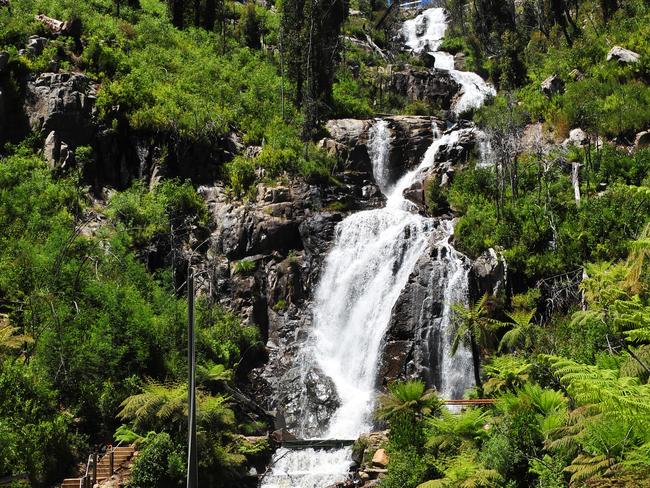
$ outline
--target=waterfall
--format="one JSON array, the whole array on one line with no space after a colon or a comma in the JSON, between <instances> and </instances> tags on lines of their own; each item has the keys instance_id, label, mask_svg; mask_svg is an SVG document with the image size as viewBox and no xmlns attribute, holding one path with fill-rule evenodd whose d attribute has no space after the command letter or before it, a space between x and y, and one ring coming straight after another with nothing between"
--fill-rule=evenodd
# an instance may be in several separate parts
<instances>
[{"instance_id":1,"label":"waterfall","mask_svg":"<svg viewBox=\"0 0 650 488\"><path fill-rule=\"evenodd\" d=\"M401 32L405 40L405 45L415 53L428 52L435 60L434 68L448 71L451 77L462 87L460 96L453 102L452 109L457 114L462 114L470 110L478 108L483 104L487 97L496 95L495 89L483 80L477 73L455 70L454 55L438 50L442 43L447 27L447 16L444 8L431 8L414 18L404 22Z\"/></svg>"},{"instance_id":2,"label":"waterfall","mask_svg":"<svg viewBox=\"0 0 650 488\"><path fill-rule=\"evenodd\" d=\"M431 245L431 236L437 221L414 213L411 204L402 194L425 171L434 163L436 153L440 147L455 143L465 128L437 138L427 151L420 165L393 184L388 180L386 168L390 145L390 132L385 121L379 120L374 124L369 141L375 179L386 196L385 208L359 212L349 216L338 224L334 245L324 262L322 276L315 292L312 331L298 356L299 360L315 365L331 379L339 396L340 404L332 416L323 437L333 439L356 439L359 435L372 429L372 413L376 396L377 371L380 360L382 340L390 323L392 309L418 260ZM272 470L262 481L262 488L322 488L345 478L352 461L349 447L336 450L280 450L276 453ZM433 244L445 249L445 265L450 268L449 279L437 285L445 289L445 316L441 325L444 342L443 355L449 356L450 338L448 333L451 304L467 301L467 271L460 256L449 243L454 224L445 221L438 223L438 232L442 231L442 238ZM442 358L443 377L442 390L443 395L462 395L461 389L471 386L471 362L467 363L468 353L464 349L453 358ZM309 411L303 417L310 418Z\"/></svg>"},{"instance_id":3,"label":"waterfall","mask_svg":"<svg viewBox=\"0 0 650 488\"><path fill-rule=\"evenodd\" d=\"M368 148L375 180L387 203L383 208L358 212L347 217L337 225L334 244L324 261L319 283L316 288L312 305L312 327L295 360L299 363L303 386L311 371L318 371L328 378L338 395L338 405L324 428L312 420L317 417L306 399L300 403L304 407L298 433L305 438L353 439L372 429L372 413L375 406L377 378L384 337L390 325L394 306L420 259L426 258L429 251L436 264L436 273L431 273L429 286L440 291L442 306L441 315L434 324L423 324L422 348L437 359L440 395L447 398L458 398L473 385L471 353L461 346L454 357L450 355L452 307L455 303L468 303L468 270L463 257L450 243L454 227L453 221L427 218L416 213L416 207L404 197L404 191L422 179L423 174L434 165L438 149L456 144L469 128L463 128L440 135L434 125L434 140L417 168L407 172L396 181L392 181L389 160L391 148L391 132L386 120L377 119L369 131ZM262 479L261 488L323 488L345 480L352 463L351 447L337 449L317 449L291 450L282 448L275 453L270 470ZM486 97L495 91L476 74L455 71L451 54L437 51L446 30L446 14L442 8L432 8L405 24L403 30L407 46L415 52L430 51L435 58L437 69L446 69L463 87L462 95L453 103L457 114L481 105Z\"/></svg>"}]
</instances>

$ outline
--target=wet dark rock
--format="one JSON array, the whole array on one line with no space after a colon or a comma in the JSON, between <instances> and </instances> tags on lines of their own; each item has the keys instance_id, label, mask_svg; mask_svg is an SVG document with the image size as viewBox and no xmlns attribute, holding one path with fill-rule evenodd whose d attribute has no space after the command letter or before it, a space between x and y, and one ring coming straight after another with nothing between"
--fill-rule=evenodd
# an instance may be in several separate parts
<instances>
[{"instance_id":1,"label":"wet dark rock","mask_svg":"<svg viewBox=\"0 0 650 488\"><path fill-rule=\"evenodd\" d=\"M343 220L343 215L339 212L321 212L307 218L299 225L299 230L303 246L306 252L311 254L324 256L329 249L333 241L336 225Z\"/></svg>"},{"instance_id":2,"label":"wet dark rock","mask_svg":"<svg viewBox=\"0 0 650 488\"><path fill-rule=\"evenodd\" d=\"M411 68L405 70L393 73L389 83L390 88L396 93L413 101L425 101L438 108L445 110L450 110L454 97L460 92L461 87L447 71L441 70L418 70Z\"/></svg>"},{"instance_id":3,"label":"wet dark rock","mask_svg":"<svg viewBox=\"0 0 650 488\"><path fill-rule=\"evenodd\" d=\"M334 385L331 379L325 375L316 367L311 367L304 371L302 365L297 365L285 374L280 380L280 397L278 402L285 418L288 430L295 433L303 429L313 435L318 435L327 425L333 413L339 405L339 399Z\"/></svg>"}]
</instances>

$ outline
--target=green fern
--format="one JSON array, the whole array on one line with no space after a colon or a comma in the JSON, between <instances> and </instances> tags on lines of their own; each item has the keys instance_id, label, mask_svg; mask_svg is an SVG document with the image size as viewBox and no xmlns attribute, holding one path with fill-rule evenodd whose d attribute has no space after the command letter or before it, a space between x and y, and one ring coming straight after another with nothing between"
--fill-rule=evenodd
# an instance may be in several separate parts
<instances>
[{"instance_id":1,"label":"green fern","mask_svg":"<svg viewBox=\"0 0 650 488\"><path fill-rule=\"evenodd\" d=\"M438 398L434 390L427 390L424 383L418 380L411 380L403 382L397 382L388 386L389 392L379 397L379 406L375 413L376 417L380 419L389 420L395 417L400 413L406 411L414 414L418 417L429 415L437 415L441 410L442 403Z\"/></svg>"},{"instance_id":2,"label":"green fern","mask_svg":"<svg viewBox=\"0 0 650 488\"><path fill-rule=\"evenodd\" d=\"M522 358L510 355L499 356L493 357L489 364L485 366L484 370L488 378L484 385L484 390L487 395L491 395L503 393L507 391L514 391L528 381L531 364Z\"/></svg>"}]
</instances>

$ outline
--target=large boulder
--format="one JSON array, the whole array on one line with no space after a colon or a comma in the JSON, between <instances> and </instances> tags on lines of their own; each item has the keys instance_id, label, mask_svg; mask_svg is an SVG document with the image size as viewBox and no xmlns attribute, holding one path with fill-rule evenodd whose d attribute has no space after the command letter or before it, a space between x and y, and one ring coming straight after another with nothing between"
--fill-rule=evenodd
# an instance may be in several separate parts
<instances>
[{"instance_id":1,"label":"large boulder","mask_svg":"<svg viewBox=\"0 0 650 488\"><path fill-rule=\"evenodd\" d=\"M615 46L610 49L607 55L607 61L611 61L613 60L623 64L636 63L640 62L640 55L633 51L624 48L620 46Z\"/></svg>"},{"instance_id":2,"label":"large boulder","mask_svg":"<svg viewBox=\"0 0 650 488\"><path fill-rule=\"evenodd\" d=\"M436 118L425 116L412 116L404 115L398 116L386 117L391 133L392 138L389 159L389 170L392 180L397 180L407 170L411 169L419 164L427 150L431 145L435 136L443 126L442 122Z\"/></svg>"},{"instance_id":3,"label":"large boulder","mask_svg":"<svg viewBox=\"0 0 650 488\"><path fill-rule=\"evenodd\" d=\"M455 96L461 91L461 86L446 70L416 70L408 67L407 69L393 73L390 79L389 84L390 89L396 93L407 98L412 101L424 101L429 103L434 106L444 110L450 110Z\"/></svg>"},{"instance_id":4,"label":"large boulder","mask_svg":"<svg viewBox=\"0 0 650 488\"><path fill-rule=\"evenodd\" d=\"M371 172L370 161L367 150L368 132L373 123L371 119L349 119L337 119L329 120L326 124L326 129L330 136L320 141L319 145L338 157L348 167L366 172Z\"/></svg>"},{"instance_id":5,"label":"large boulder","mask_svg":"<svg viewBox=\"0 0 650 488\"><path fill-rule=\"evenodd\" d=\"M492 248L490 248L473 261L470 276L470 292L476 299L486 293L492 295L505 288L507 279L507 266L504 257Z\"/></svg>"},{"instance_id":6,"label":"large boulder","mask_svg":"<svg viewBox=\"0 0 650 488\"><path fill-rule=\"evenodd\" d=\"M634 145L635 149L639 149L647 147L650 147L650 130L646 131L644 131L640 132L636 135Z\"/></svg>"},{"instance_id":7,"label":"large boulder","mask_svg":"<svg viewBox=\"0 0 650 488\"><path fill-rule=\"evenodd\" d=\"M305 371L305 365L296 363L279 381L279 389L278 408L283 414L288 430L300 437L306 434L310 435L319 435L328 424L333 413L340 404L339 398L333 381L316 366L308 366Z\"/></svg>"},{"instance_id":8,"label":"large boulder","mask_svg":"<svg viewBox=\"0 0 650 488\"><path fill-rule=\"evenodd\" d=\"M564 91L564 81L555 75L552 75L544 80L541 84L540 88L542 93L549 98L555 95Z\"/></svg>"},{"instance_id":9,"label":"large boulder","mask_svg":"<svg viewBox=\"0 0 650 488\"><path fill-rule=\"evenodd\" d=\"M88 144L94 134L93 115L93 110L96 97L97 85L84 75L71 73L43 73L36 80L28 82L25 109L32 130L46 134L56 131L60 138L73 147Z\"/></svg>"}]
</instances>

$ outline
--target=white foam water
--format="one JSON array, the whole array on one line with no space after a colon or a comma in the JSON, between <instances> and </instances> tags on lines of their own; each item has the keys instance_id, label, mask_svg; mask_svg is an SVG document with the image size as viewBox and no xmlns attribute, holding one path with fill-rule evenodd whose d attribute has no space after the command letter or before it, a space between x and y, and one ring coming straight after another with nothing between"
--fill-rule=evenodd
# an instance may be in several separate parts
<instances>
[{"instance_id":1,"label":"white foam water","mask_svg":"<svg viewBox=\"0 0 650 488\"><path fill-rule=\"evenodd\" d=\"M452 110L458 115L480 107L487 98L496 94L494 87L487 83L477 73L455 70L454 55L438 50L442 43L448 26L447 16L444 8L432 8L426 10L416 17L404 22L402 28L402 35L405 39L405 45L415 53L427 52L433 56L435 60L434 68L446 70L462 88L460 96L453 103Z\"/></svg>"},{"instance_id":2,"label":"white foam water","mask_svg":"<svg viewBox=\"0 0 650 488\"><path fill-rule=\"evenodd\" d=\"M452 305L468 301L468 271L462 256L450 244L455 223L448 220L437 221L414 213L415 206L404 197L404 191L421 178L423 173L432 166L440 147L456 144L466 129L461 129L442 135L437 134L418 167L406 173L396 181L391 181L389 167L391 136L387 121L378 119L370 130L368 145L375 181L386 198L386 207L352 214L337 225L335 243L324 262L322 274L314 295L312 331L296 357L317 367L332 380L341 402L333 414L324 436L329 439L354 439L372 428L372 412L375 406L377 373L383 339L390 322L392 309L420 257L432 246L438 247L438 259L446 268L436 285L443 290L443 307L440 328L441 341L440 362L441 375L440 395L446 398L458 398L473 385L471 352L461 347L453 357L450 353ZM278 449L268 472L263 477L260 488L323 488L344 480L352 463L351 447L338 449L308 449L298 450ZM403 31L407 47L415 52L430 51L436 59L436 68L448 70L463 88L461 96L454 103L453 110L460 114L481 104L495 90L477 75L455 70L453 55L438 51L447 27L446 13L440 8L433 8L404 23Z\"/></svg>"},{"instance_id":3,"label":"white foam water","mask_svg":"<svg viewBox=\"0 0 650 488\"><path fill-rule=\"evenodd\" d=\"M307 361L312 361L333 381L341 403L333 415L324 437L330 439L355 439L361 434L370 430L376 394L376 380L382 341L390 322L392 309L405 285L417 261L430 246L435 220L413 212L413 204L402 195L434 162L438 148L457 142L464 128L437 138L427 151L420 165L393 183L388 179L387 166L390 144L390 132L384 120L375 122L370 140L374 176L380 188L387 191L385 208L359 212L349 216L338 225L335 242L323 265L323 273L315 293L312 332L299 357ZM352 461L350 447L333 450L281 450L276 453L271 471L262 482L262 488L308 488L323 487L345 478ZM453 302L466 300L467 286L467 273L458 254L449 243L454 224L442 221L438 226L444 233L439 245L449 248L446 259L454 263L455 268L448 283L440 283L445 289L445 310L448 315ZM467 369L460 359L466 354L462 351L453 358L443 359L443 369L457 369L443 372L443 377L450 376L443 385L443 394L454 394L451 384L467 385ZM463 377L459 384L456 376Z\"/></svg>"}]
</instances>

